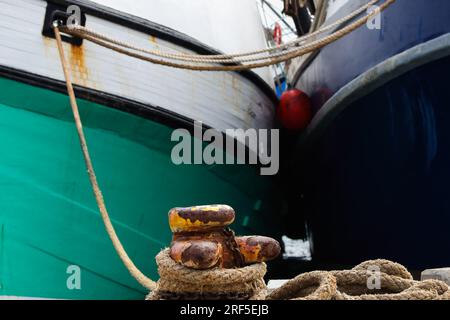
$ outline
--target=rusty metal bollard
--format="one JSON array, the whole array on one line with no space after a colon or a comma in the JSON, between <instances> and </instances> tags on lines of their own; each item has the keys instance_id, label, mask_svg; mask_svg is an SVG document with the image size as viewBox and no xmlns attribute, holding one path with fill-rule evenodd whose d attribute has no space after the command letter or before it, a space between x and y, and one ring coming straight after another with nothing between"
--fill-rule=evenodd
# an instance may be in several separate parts
<instances>
[{"instance_id":1,"label":"rusty metal bollard","mask_svg":"<svg viewBox=\"0 0 450 320\"><path fill-rule=\"evenodd\" d=\"M235 220L235 211L228 205L208 205L183 208L174 208L169 211L169 223L173 236L169 254L173 260L189 268L201 270L217 267L226 268L238 268L249 264L263 262L274 259L280 254L281 248L278 242L272 238L260 236L250 236L236 237L234 233L229 227Z\"/></svg>"}]
</instances>

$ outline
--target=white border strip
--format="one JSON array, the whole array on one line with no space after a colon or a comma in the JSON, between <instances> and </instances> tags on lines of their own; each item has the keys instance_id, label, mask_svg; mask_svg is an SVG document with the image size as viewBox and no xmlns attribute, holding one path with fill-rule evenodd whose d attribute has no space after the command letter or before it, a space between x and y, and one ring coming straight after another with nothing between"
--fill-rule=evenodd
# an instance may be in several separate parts
<instances>
[{"instance_id":1,"label":"white border strip","mask_svg":"<svg viewBox=\"0 0 450 320\"><path fill-rule=\"evenodd\" d=\"M57 299L41 298L35 297L31 297L13 296L0 296L0 300L55 300Z\"/></svg>"}]
</instances>

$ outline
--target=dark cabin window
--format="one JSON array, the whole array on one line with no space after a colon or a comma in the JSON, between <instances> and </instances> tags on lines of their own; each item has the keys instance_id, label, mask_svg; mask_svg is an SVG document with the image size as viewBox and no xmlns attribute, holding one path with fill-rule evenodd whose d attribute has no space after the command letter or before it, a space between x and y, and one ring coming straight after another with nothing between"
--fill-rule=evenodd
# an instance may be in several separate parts
<instances>
[{"instance_id":1,"label":"dark cabin window","mask_svg":"<svg viewBox=\"0 0 450 320\"><path fill-rule=\"evenodd\" d=\"M284 0L284 13L292 17L297 30L297 34L300 36L309 33L311 29L316 12L316 8L313 0Z\"/></svg>"}]
</instances>

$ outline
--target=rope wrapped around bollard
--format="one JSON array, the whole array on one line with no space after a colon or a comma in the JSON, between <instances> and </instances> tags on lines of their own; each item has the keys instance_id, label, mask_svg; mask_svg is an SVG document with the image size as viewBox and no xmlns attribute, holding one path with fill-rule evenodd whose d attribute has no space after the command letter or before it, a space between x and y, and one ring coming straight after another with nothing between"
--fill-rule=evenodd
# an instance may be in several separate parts
<instances>
[{"instance_id":1,"label":"rope wrapped around bollard","mask_svg":"<svg viewBox=\"0 0 450 320\"><path fill-rule=\"evenodd\" d=\"M266 295L266 286L263 278L266 273L267 268L265 263L259 263L235 269L217 268L205 270L197 270L185 267L175 262L169 255L169 249L165 249L156 256L156 260L160 277L156 289L147 296L147 300L158 300L162 299L175 300L221 300L225 299L230 300L263 300Z\"/></svg>"}]
</instances>

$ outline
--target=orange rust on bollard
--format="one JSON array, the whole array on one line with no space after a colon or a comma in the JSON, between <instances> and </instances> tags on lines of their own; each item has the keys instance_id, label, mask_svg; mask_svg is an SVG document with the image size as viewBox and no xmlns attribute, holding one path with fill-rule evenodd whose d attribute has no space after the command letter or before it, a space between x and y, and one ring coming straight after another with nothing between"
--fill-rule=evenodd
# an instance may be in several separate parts
<instances>
[{"instance_id":1,"label":"orange rust on bollard","mask_svg":"<svg viewBox=\"0 0 450 320\"><path fill-rule=\"evenodd\" d=\"M226 205L209 205L207 206L198 206L186 208L174 208L169 211L169 224L172 232L194 232L217 228L223 228L233 223L235 217L235 213L233 209Z\"/></svg>"},{"instance_id":2,"label":"orange rust on bollard","mask_svg":"<svg viewBox=\"0 0 450 320\"><path fill-rule=\"evenodd\" d=\"M247 264L269 261L277 257L281 250L279 243L275 240L267 237L256 236L236 237L234 233L228 226L234 221L235 213L233 209L226 205L209 205L184 208L174 208L169 211L169 222L173 235L170 251L170 255L173 260L187 267L200 270L214 267L227 268L239 268Z\"/></svg>"},{"instance_id":3,"label":"orange rust on bollard","mask_svg":"<svg viewBox=\"0 0 450 320\"><path fill-rule=\"evenodd\" d=\"M172 245L173 246L179 242L186 243L198 241L205 241L213 243L220 245L222 249L221 254L221 258L217 265L218 267L227 268L232 268L244 266L243 265L244 260L239 252L238 246L235 240L234 232L227 228L223 228L221 231L217 229L212 231L200 232L191 232L175 233L173 234Z\"/></svg>"},{"instance_id":4,"label":"orange rust on bollard","mask_svg":"<svg viewBox=\"0 0 450 320\"><path fill-rule=\"evenodd\" d=\"M217 266L222 258L222 245L216 242L199 240L194 240L190 241L177 241L173 242L170 251L170 255L173 260L187 267L195 269L208 269Z\"/></svg>"},{"instance_id":5,"label":"orange rust on bollard","mask_svg":"<svg viewBox=\"0 0 450 320\"><path fill-rule=\"evenodd\" d=\"M262 236L246 236L242 237L236 237L236 241L239 247L239 250L243 257L246 264L256 263L268 261L275 259L280 254L281 250L280 244L275 240L271 238Z\"/></svg>"}]
</instances>

